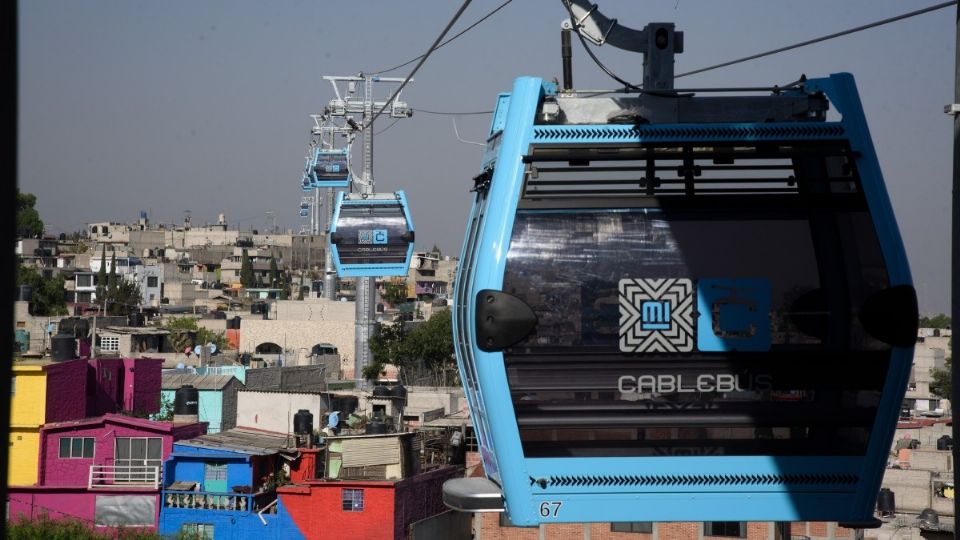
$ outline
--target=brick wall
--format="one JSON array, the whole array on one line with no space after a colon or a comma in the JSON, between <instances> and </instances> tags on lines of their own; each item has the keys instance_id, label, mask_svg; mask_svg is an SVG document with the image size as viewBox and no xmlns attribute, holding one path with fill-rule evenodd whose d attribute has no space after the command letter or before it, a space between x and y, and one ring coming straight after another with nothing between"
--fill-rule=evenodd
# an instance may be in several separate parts
<instances>
[{"instance_id":1,"label":"brick wall","mask_svg":"<svg viewBox=\"0 0 960 540\"><path fill-rule=\"evenodd\" d=\"M389 482L328 482L306 486L298 486L279 488L278 494L293 520L307 540L322 539L337 539L354 538L368 540L391 540L395 537L393 528L388 526L394 513L394 484ZM342 489L362 489L364 493L364 510L358 512L342 510Z\"/></svg>"}]
</instances>

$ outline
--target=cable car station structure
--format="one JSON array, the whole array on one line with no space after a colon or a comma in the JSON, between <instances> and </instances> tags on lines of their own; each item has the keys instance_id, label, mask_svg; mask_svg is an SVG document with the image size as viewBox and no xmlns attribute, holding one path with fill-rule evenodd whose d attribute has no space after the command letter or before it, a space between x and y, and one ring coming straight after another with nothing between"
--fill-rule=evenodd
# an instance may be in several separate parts
<instances>
[{"instance_id":1,"label":"cable car station structure","mask_svg":"<svg viewBox=\"0 0 960 540\"><path fill-rule=\"evenodd\" d=\"M910 371L917 321L917 305L907 260L852 75L839 74L768 88L676 90L673 86L673 54L682 51L682 34L666 23L652 23L641 31L622 28L582 0L573 0L566 25L591 39L644 53L644 88L597 96L575 92L567 56L563 85L521 76L497 101L475 191L455 287L454 330L456 352L487 478L448 480L443 493L447 505L465 511L505 511L511 524L525 526L554 522L692 521L836 521L859 527L869 526ZM842 117L828 121L831 107Z\"/></svg>"}]
</instances>

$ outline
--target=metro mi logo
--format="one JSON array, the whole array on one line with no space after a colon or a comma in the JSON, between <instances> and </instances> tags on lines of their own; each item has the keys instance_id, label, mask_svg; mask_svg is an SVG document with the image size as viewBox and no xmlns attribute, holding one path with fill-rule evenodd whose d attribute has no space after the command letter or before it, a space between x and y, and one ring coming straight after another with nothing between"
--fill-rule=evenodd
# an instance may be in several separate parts
<instances>
[{"instance_id":1,"label":"metro mi logo","mask_svg":"<svg viewBox=\"0 0 960 540\"><path fill-rule=\"evenodd\" d=\"M670 326L670 302L666 301L647 301L642 304L640 325L642 329L646 331L661 330L669 330Z\"/></svg>"},{"instance_id":2,"label":"metro mi logo","mask_svg":"<svg viewBox=\"0 0 960 540\"><path fill-rule=\"evenodd\" d=\"M621 351L638 353L655 352L689 352L693 350L695 333L693 324L694 290L692 279L662 279L624 279L619 282L619 300L620 314L619 345Z\"/></svg>"}]
</instances>

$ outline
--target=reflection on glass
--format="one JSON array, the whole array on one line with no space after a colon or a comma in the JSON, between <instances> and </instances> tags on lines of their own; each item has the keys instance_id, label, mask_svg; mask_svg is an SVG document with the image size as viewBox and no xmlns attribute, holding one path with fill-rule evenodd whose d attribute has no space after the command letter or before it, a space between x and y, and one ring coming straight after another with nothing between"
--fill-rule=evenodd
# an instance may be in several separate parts
<instances>
[{"instance_id":1,"label":"reflection on glass","mask_svg":"<svg viewBox=\"0 0 960 540\"><path fill-rule=\"evenodd\" d=\"M859 211L772 210L747 215L722 209L696 210L605 209L566 212L521 210L516 217L504 278L504 291L523 299L538 316L537 328L529 337L505 352L508 377L526 454L541 456L594 455L675 455L698 454L737 455L796 455L826 453L855 455L865 451L889 361L889 347L865 334L855 319L865 297L887 286L887 275L868 213ZM762 279L770 283L770 351L760 352L713 352L624 354L618 348L620 317L618 282L625 278Z\"/></svg>"}]
</instances>

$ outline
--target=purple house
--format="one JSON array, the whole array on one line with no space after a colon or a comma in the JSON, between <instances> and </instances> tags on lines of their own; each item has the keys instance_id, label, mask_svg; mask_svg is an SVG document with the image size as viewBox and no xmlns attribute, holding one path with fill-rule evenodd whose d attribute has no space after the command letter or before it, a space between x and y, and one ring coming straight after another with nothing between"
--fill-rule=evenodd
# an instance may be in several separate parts
<instances>
[{"instance_id":1,"label":"purple house","mask_svg":"<svg viewBox=\"0 0 960 540\"><path fill-rule=\"evenodd\" d=\"M88 360L89 367L87 375L86 416L95 416L112 412L129 411L142 414L151 414L160 412L161 375L163 360L150 358L96 358Z\"/></svg>"},{"instance_id":2,"label":"purple house","mask_svg":"<svg viewBox=\"0 0 960 540\"><path fill-rule=\"evenodd\" d=\"M46 424L40 431L40 448L37 486L9 486L9 517L15 519L20 515L35 517L44 513L54 518L67 516L90 522L99 527L134 527L155 530L158 523L163 464L172 450L174 442L199 436L206 432L206 423L176 423L155 421L113 414L94 418Z\"/></svg>"}]
</instances>

